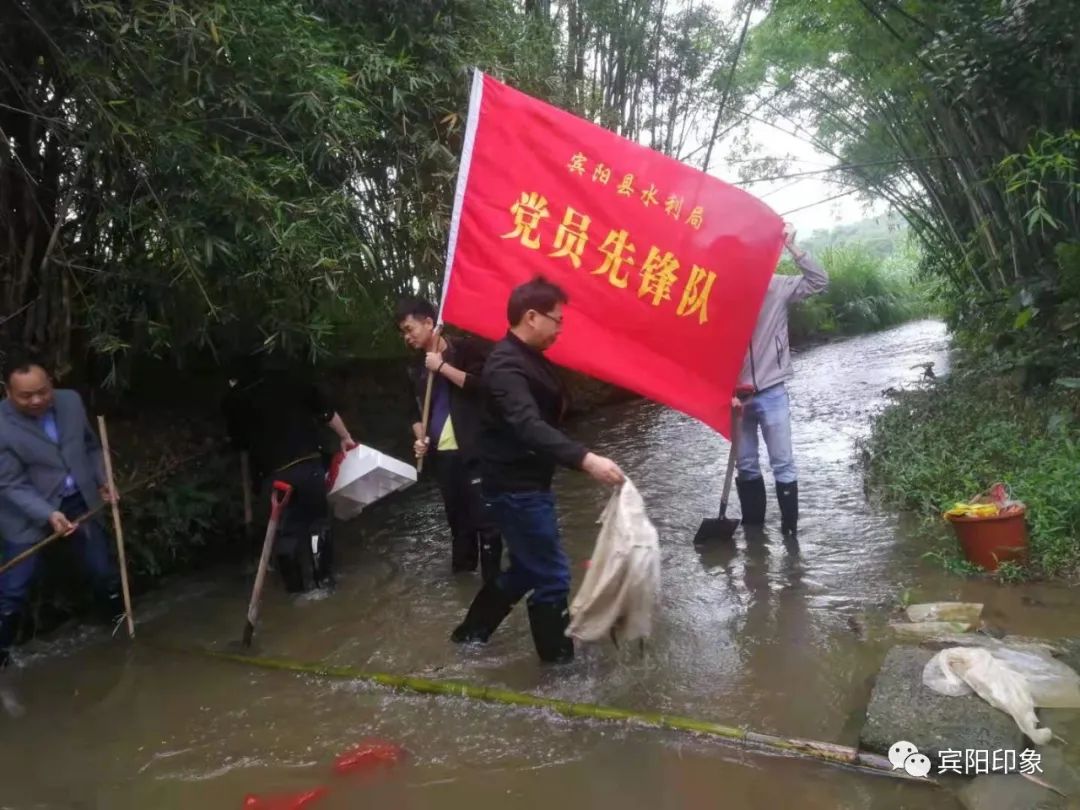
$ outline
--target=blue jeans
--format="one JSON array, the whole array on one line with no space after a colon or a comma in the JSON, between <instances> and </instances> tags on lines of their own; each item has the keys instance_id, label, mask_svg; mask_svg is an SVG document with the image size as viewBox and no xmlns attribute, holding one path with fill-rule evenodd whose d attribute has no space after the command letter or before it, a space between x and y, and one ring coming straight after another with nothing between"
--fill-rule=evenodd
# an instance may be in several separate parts
<instances>
[{"instance_id":1,"label":"blue jeans","mask_svg":"<svg viewBox=\"0 0 1080 810\"><path fill-rule=\"evenodd\" d=\"M791 434L789 396L785 385L781 383L755 394L744 406L738 438L738 476L740 480L750 480L762 477L759 459L758 431L759 427L765 441L774 478L777 483L790 483L797 480L797 471L793 456Z\"/></svg>"},{"instance_id":2,"label":"blue jeans","mask_svg":"<svg viewBox=\"0 0 1080 810\"><path fill-rule=\"evenodd\" d=\"M490 515L500 530L509 553L509 568L497 578L497 585L514 603L530 592L528 604L559 604L568 600L571 579L568 559L561 546L556 516L554 495L548 491L486 494L485 499Z\"/></svg>"},{"instance_id":3,"label":"blue jeans","mask_svg":"<svg viewBox=\"0 0 1080 810\"><path fill-rule=\"evenodd\" d=\"M102 525L95 519L89 519L81 523L73 536L57 542L70 542L83 568L89 577L95 594L100 597L104 597L118 590L119 572L110 554L108 535ZM0 575L0 614L8 615L21 612L26 604L33 581L41 560L41 552L32 556ZM89 511L83 499L79 494L64 499L59 509L70 519L75 519ZM30 547L3 541L1 556L3 561L11 559Z\"/></svg>"}]
</instances>

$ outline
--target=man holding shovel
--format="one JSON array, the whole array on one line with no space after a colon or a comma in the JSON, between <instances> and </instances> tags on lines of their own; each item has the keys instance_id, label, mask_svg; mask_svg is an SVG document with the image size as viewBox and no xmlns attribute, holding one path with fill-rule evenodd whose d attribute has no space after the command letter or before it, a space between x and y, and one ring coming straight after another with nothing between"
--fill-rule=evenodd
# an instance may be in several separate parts
<instances>
[{"instance_id":1,"label":"man holding shovel","mask_svg":"<svg viewBox=\"0 0 1080 810\"><path fill-rule=\"evenodd\" d=\"M343 452L356 445L341 418L314 384L302 382L283 372L263 371L259 357L249 356L238 362L230 381L231 389L223 404L228 434L234 449L248 452L257 478L262 480L261 490L270 492L275 480L291 487L291 495L283 514L281 528L275 545L276 565L288 592L295 593L306 591L304 560L311 559L314 585L330 584L332 576L332 549L324 465L320 437L320 425L327 425L336 434Z\"/></svg>"},{"instance_id":2,"label":"man holding shovel","mask_svg":"<svg viewBox=\"0 0 1080 810\"><path fill-rule=\"evenodd\" d=\"M81 518L112 499L105 472L101 446L89 424L82 400L74 390L56 390L43 364L28 356L14 356L5 361L2 375L8 393L0 408L0 562L11 559L52 532L67 534L89 579L99 608L111 623L124 615L119 573L105 529L96 517ZM0 575L0 669L6 664L40 559L40 553L22 561Z\"/></svg>"},{"instance_id":3,"label":"man holding shovel","mask_svg":"<svg viewBox=\"0 0 1080 810\"><path fill-rule=\"evenodd\" d=\"M827 289L828 277L824 269L804 251L795 247L793 227L786 223L784 232L785 244L801 274L796 276L773 274L760 311L732 404L738 415L738 475L736 483L744 525L753 527L765 524L766 493L759 460L758 430L764 437L773 474L781 517L781 531L784 536L794 537L797 531L798 513L798 494L797 471L792 450L789 398L785 383L793 374L789 348L788 306Z\"/></svg>"}]
</instances>

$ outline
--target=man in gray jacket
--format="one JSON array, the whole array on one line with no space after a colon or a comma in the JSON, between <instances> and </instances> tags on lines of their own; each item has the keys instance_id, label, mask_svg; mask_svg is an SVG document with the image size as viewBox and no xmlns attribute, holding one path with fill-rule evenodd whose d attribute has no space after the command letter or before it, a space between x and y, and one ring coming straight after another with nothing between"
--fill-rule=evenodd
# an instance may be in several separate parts
<instances>
[{"instance_id":1,"label":"man in gray jacket","mask_svg":"<svg viewBox=\"0 0 1080 810\"><path fill-rule=\"evenodd\" d=\"M40 363L28 357L11 357L5 362L2 373L8 397L0 403L0 561L7 561L54 531L72 535L70 541L90 579L98 605L114 620L123 614L118 571L110 552L107 533L98 519L78 519L110 499L100 443L90 427L80 395L71 390L55 390L48 373ZM7 664L10 647L14 641L40 556L36 554L0 575L0 668Z\"/></svg>"},{"instance_id":2,"label":"man in gray jacket","mask_svg":"<svg viewBox=\"0 0 1080 810\"><path fill-rule=\"evenodd\" d=\"M786 223L784 233L785 245L802 274L795 276L774 274L770 281L738 382L738 389L732 404L742 414L739 435L737 488L744 526L761 526L765 522L766 492L759 461L758 430L764 437L774 478L781 515L781 531L784 536L795 536L798 519L798 477L792 450L789 400L785 382L792 377L788 329L788 306L825 290L829 281L825 270L804 251L794 245L794 230Z\"/></svg>"}]
</instances>

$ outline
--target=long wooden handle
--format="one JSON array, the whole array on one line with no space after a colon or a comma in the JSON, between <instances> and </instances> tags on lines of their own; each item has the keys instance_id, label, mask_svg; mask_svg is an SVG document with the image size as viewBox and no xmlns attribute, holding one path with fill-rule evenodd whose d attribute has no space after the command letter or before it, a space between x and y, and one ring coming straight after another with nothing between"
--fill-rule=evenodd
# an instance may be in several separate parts
<instances>
[{"instance_id":1,"label":"long wooden handle","mask_svg":"<svg viewBox=\"0 0 1080 810\"><path fill-rule=\"evenodd\" d=\"M31 546L11 559L0 565L0 574L4 573L28 558L39 552L52 543L69 535L61 532L55 532L43 540ZM71 522L78 524L98 514L104 508L104 504L88 512L81 516L76 520Z\"/></svg>"},{"instance_id":2,"label":"long wooden handle","mask_svg":"<svg viewBox=\"0 0 1080 810\"><path fill-rule=\"evenodd\" d=\"M420 441L423 441L427 437L430 415L430 409L435 373L429 370L422 414L422 430ZM442 329L441 325L435 328L434 334L436 347L437 349ZM424 456L420 456L417 460L417 469L418 473L422 471L423 466Z\"/></svg>"},{"instance_id":3,"label":"long wooden handle","mask_svg":"<svg viewBox=\"0 0 1080 810\"><path fill-rule=\"evenodd\" d=\"M735 464L737 459L738 449L738 434L740 427L740 412L736 409L732 407L732 436L720 508L720 517L724 516L729 498Z\"/></svg>"},{"instance_id":4,"label":"long wooden handle","mask_svg":"<svg viewBox=\"0 0 1080 810\"><path fill-rule=\"evenodd\" d=\"M135 629L128 580L125 551L118 499L118 490L115 485L106 425L104 416L98 415L98 422L111 504L122 590L129 639L135 637Z\"/></svg>"},{"instance_id":5,"label":"long wooden handle","mask_svg":"<svg viewBox=\"0 0 1080 810\"><path fill-rule=\"evenodd\" d=\"M253 628L257 621L259 606L277 529L278 520L277 516L271 516L268 523L260 558L247 613L248 624Z\"/></svg>"},{"instance_id":6,"label":"long wooden handle","mask_svg":"<svg viewBox=\"0 0 1080 810\"><path fill-rule=\"evenodd\" d=\"M247 613L242 642L243 647L250 647L258 617L261 596L278 527L282 512L288 502L292 487L275 480L271 489L271 508L265 536Z\"/></svg>"}]
</instances>

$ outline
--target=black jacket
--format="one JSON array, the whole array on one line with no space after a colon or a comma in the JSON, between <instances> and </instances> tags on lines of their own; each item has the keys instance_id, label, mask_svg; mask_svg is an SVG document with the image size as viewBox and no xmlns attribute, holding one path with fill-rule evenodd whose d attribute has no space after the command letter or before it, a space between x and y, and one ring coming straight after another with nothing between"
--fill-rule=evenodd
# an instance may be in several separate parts
<instances>
[{"instance_id":1,"label":"black jacket","mask_svg":"<svg viewBox=\"0 0 1080 810\"><path fill-rule=\"evenodd\" d=\"M283 373L269 372L253 382L242 382L228 393L222 403L229 439L234 449L249 452L255 477L261 478L298 459L323 452L319 429L334 416L334 409L316 385Z\"/></svg>"},{"instance_id":2,"label":"black jacket","mask_svg":"<svg viewBox=\"0 0 1080 810\"><path fill-rule=\"evenodd\" d=\"M481 377L487 353L487 347L477 339L469 336L459 337L443 336L448 345L442 356L446 363L464 372L466 377L462 388L443 378L450 391L450 416L459 450L467 462L478 462L478 446L485 392ZM422 407L426 392L428 374L421 359L410 366L408 372L414 395L413 423L421 422ZM433 442L431 449L436 450Z\"/></svg>"},{"instance_id":3,"label":"black jacket","mask_svg":"<svg viewBox=\"0 0 1080 810\"><path fill-rule=\"evenodd\" d=\"M483 379L488 395L480 441L483 487L488 492L542 491L550 489L556 464L580 470L587 448L563 434L556 426L561 422L568 403L565 391L552 365L539 351L531 347L509 332L493 349L484 366Z\"/></svg>"}]
</instances>

